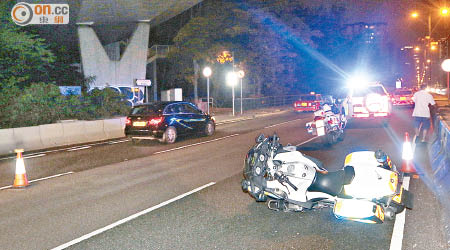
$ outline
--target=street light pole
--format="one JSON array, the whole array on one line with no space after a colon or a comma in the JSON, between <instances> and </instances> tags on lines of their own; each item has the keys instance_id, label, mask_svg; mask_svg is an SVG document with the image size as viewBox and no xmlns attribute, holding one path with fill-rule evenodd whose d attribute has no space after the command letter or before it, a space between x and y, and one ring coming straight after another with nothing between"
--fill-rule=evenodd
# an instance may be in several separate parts
<instances>
[{"instance_id":1,"label":"street light pole","mask_svg":"<svg viewBox=\"0 0 450 250\"><path fill-rule=\"evenodd\" d=\"M210 67L205 67L203 70L203 74L207 79L207 113L209 116L210 112L210 106L209 108L210 102L210 96L209 83L209 79L212 73L212 71Z\"/></svg>"},{"instance_id":2,"label":"street light pole","mask_svg":"<svg viewBox=\"0 0 450 250\"><path fill-rule=\"evenodd\" d=\"M240 95L241 93L240 102L240 106L241 116L243 113L243 77L245 76L245 72L243 70L239 70L237 73L237 75L240 79Z\"/></svg>"},{"instance_id":3,"label":"street light pole","mask_svg":"<svg viewBox=\"0 0 450 250\"><path fill-rule=\"evenodd\" d=\"M242 85L242 81L243 81L241 77L240 79L240 112L242 116L243 112L243 102L242 97L243 99L243 92L242 94L243 90Z\"/></svg>"},{"instance_id":4,"label":"street light pole","mask_svg":"<svg viewBox=\"0 0 450 250\"><path fill-rule=\"evenodd\" d=\"M209 104L210 106L210 97L209 92L210 94L209 89L209 77L207 77L207 112L208 116L210 114L210 110L208 109L210 109Z\"/></svg>"},{"instance_id":5,"label":"street light pole","mask_svg":"<svg viewBox=\"0 0 450 250\"><path fill-rule=\"evenodd\" d=\"M235 93L234 88L237 83L237 76L236 72L232 71L228 73L226 77L226 81L228 85L231 85L232 89L232 113L234 117L235 115Z\"/></svg>"},{"instance_id":6,"label":"street light pole","mask_svg":"<svg viewBox=\"0 0 450 250\"><path fill-rule=\"evenodd\" d=\"M234 83L232 86L232 115L235 116L235 98Z\"/></svg>"}]
</instances>

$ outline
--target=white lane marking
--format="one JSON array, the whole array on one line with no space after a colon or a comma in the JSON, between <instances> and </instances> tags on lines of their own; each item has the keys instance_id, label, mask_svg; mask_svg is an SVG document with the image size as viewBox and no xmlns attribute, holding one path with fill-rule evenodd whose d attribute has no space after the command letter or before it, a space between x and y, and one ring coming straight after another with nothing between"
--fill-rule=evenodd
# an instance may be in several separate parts
<instances>
[{"instance_id":1,"label":"white lane marking","mask_svg":"<svg viewBox=\"0 0 450 250\"><path fill-rule=\"evenodd\" d=\"M232 123L243 121L255 119L256 118L251 117L249 118L243 118L231 120L220 122L215 124L217 125L215 126L220 125Z\"/></svg>"},{"instance_id":2,"label":"white lane marking","mask_svg":"<svg viewBox=\"0 0 450 250\"><path fill-rule=\"evenodd\" d=\"M47 154L38 154L36 155L31 155L23 156L24 159L34 158L44 156Z\"/></svg>"},{"instance_id":3,"label":"white lane marking","mask_svg":"<svg viewBox=\"0 0 450 250\"><path fill-rule=\"evenodd\" d=\"M215 182L211 182L202 186L183 194L177 196L169 200L163 202L157 205L144 210L140 212L134 214L102 228L96 230L71 241L56 247L51 250L60 250L76 244L89 238L104 232L122 224L153 211L157 209L167 205L183 198L199 191L215 184Z\"/></svg>"},{"instance_id":4,"label":"white lane marking","mask_svg":"<svg viewBox=\"0 0 450 250\"><path fill-rule=\"evenodd\" d=\"M124 139L126 140L114 141L109 142L107 143L111 145L114 144L121 143L130 141L130 139Z\"/></svg>"},{"instance_id":5,"label":"white lane marking","mask_svg":"<svg viewBox=\"0 0 450 250\"><path fill-rule=\"evenodd\" d=\"M277 124L272 125L264 127L264 129L265 129L281 125L292 122L302 120L306 118L299 118L301 119L297 119L289 121L284 122Z\"/></svg>"},{"instance_id":6,"label":"white lane marking","mask_svg":"<svg viewBox=\"0 0 450 250\"><path fill-rule=\"evenodd\" d=\"M319 137L320 136L317 136L309 139L308 140L296 145L296 146L300 146L309 142Z\"/></svg>"},{"instance_id":7,"label":"white lane marking","mask_svg":"<svg viewBox=\"0 0 450 250\"><path fill-rule=\"evenodd\" d=\"M215 139L207 141L196 143L179 147L166 150L160 151L153 153L154 155L168 152L183 149L189 147L195 146L212 142L225 139L228 138L240 135L238 134L235 134L231 135Z\"/></svg>"},{"instance_id":8,"label":"white lane marking","mask_svg":"<svg viewBox=\"0 0 450 250\"><path fill-rule=\"evenodd\" d=\"M33 183L34 182L48 179L62 176L74 173L75 172L69 171L71 172L68 172L60 174L50 176L36 179L34 180L30 180L29 183ZM7 189L12 187L12 185L7 186L1 187L0 186L0 190Z\"/></svg>"},{"instance_id":9,"label":"white lane marking","mask_svg":"<svg viewBox=\"0 0 450 250\"><path fill-rule=\"evenodd\" d=\"M402 250L402 243L404 234L404 230L406 213L406 207L401 213L396 215L396 217L390 245L390 250ZM403 181L403 187L407 190L409 190L409 187L410 177L405 177Z\"/></svg>"},{"instance_id":10,"label":"white lane marking","mask_svg":"<svg viewBox=\"0 0 450 250\"><path fill-rule=\"evenodd\" d=\"M70 151L74 151L81 150L90 148L93 146L84 146L82 147L78 147L69 149L66 151L72 152Z\"/></svg>"}]
</instances>

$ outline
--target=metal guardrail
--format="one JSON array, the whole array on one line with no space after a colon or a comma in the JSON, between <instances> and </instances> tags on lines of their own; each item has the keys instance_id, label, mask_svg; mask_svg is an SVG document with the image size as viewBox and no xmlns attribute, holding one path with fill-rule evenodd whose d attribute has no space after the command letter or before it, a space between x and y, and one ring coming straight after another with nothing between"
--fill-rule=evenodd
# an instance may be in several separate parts
<instances>
[{"instance_id":1,"label":"metal guardrail","mask_svg":"<svg viewBox=\"0 0 450 250\"><path fill-rule=\"evenodd\" d=\"M436 115L434 118L434 130L435 128L434 136L435 136L429 148L429 155L431 166L433 173L435 179L440 187L444 193L448 194L450 190L450 183L447 181L450 176L450 164L449 166L450 158L450 129L448 125L445 121L441 116Z\"/></svg>"},{"instance_id":2,"label":"metal guardrail","mask_svg":"<svg viewBox=\"0 0 450 250\"><path fill-rule=\"evenodd\" d=\"M280 106L291 105L303 95L288 95L286 96L272 96L257 98L242 98L242 106L244 111L247 110L259 109L263 108ZM215 99L214 106L221 108L232 108L232 99ZM241 108L241 99L236 97L235 102L235 110L238 112Z\"/></svg>"}]
</instances>

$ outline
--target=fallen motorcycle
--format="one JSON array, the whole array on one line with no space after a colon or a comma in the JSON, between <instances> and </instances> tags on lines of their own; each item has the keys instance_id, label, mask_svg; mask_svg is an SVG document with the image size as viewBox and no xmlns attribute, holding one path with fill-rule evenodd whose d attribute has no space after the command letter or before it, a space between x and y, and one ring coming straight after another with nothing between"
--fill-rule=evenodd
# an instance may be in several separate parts
<instances>
[{"instance_id":1,"label":"fallen motorcycle","mask_svg":"<svg viewBox=\"0 0 450 250\"><path fill-rule=\"evenodd\" d=\"M402 187L402 176L396 170L395 166L388 157L384 157L381 163L377 157L381 155L386 156L382 151L362 151L354 152L346 156L343 169L333 172L328 172L317 159L307 156L296 150L294 146L283 147L279 142L279 137L275 134L267 138L262 134L256 138L256 144L249 150L244 163L244 178L241 183L244 191L249 193L256 201L265 202L270 198L268 205L269 209L280 211L304 211L322 208L333 208L333 213L337 218L369 223L381 223L386 219L394 219L396 214L402 212L405 207L411 209L413 195L407 190Z\"/></svg>"},{"instance_id":2,"label":"fallen motorcycle","mask_svg":"<svg viewBox=\"0 0 450 250\"><path fill-rule=\"evenodd\" d=\"M306 123L306 128L308 133L312 135L318 136L322 138L322 143L326 145L331 145L343 140L344 136L344 131L346 124L346 117L342 114L336 114L331 111L331 107L326 104L319 110L314 112L314 121Z\"/></svg>"}]
</instances>

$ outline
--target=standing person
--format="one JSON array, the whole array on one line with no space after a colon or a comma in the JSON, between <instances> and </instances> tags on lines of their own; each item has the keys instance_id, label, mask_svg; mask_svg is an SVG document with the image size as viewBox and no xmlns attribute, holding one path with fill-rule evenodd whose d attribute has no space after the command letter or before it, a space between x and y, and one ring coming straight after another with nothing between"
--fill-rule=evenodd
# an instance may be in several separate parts
<instances>
[{"instance_id":1,"label":"standing person","mask_svg":"<svg viewBox=\"0 0 450 250\"><path fill-rule=\"evenodd\" d=\"M421 129L423 131L422 142L426 142L426 138L427 132L430 127L430 105L434 106L436 104L434 100L432 95L426 91L426 84L422 85L420 90L413 95L412 99L415 103L414 111L412 115L414 120L415 134L413 142L419 137Z\"/></svg>"}]
</instances>

